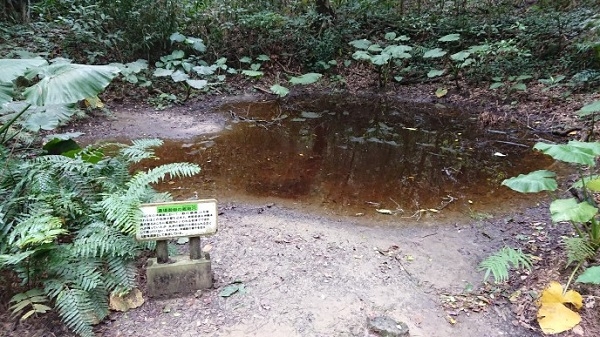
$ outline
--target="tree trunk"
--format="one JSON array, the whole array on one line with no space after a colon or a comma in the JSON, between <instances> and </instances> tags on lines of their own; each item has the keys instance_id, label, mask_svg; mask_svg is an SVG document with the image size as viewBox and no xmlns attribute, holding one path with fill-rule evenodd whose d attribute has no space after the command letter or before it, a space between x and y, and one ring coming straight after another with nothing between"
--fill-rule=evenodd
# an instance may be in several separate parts
<instances>
[{"instance_id":1,"label":"tree trunk","mask_svg":"<svg viewBox=\"0 0 600 337\"><path fill-rule=\"evenodd\" d=\"M325 17L334 18L335 18L335 13L329 1L330 0L316 0L316 9L317 13Z\"/></svg>"}]
</instances>

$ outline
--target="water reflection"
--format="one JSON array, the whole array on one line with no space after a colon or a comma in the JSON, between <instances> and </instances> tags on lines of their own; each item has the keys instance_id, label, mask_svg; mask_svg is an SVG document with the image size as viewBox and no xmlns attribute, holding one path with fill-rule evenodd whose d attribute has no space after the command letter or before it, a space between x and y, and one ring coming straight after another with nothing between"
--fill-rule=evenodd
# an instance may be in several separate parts
<instances>
[{"instance_id":1,"label":"water reflection","mask_svg":"<svg viewBox=\"0 0 600 337\"><path fill-rule=\"evenodd\" d=\"M324 96L315 99L289 102L283 107L276 101L223 105L223 112L231 115L232 121L227 130L218 135L203 137L189 143L169 142L156 153L166 162L181 161L197 162L203 168L202 175L182 183L179 188L199 190L211 197L239 193L262 197L281 197L309 202L350 213L369 207L385 207L413 212L419 209L439 209L467 204L467 200L475 200L480 203L493 202L514 196L499 186L503 178L549 165L551 161L532 152L526 139L531 136L523 133L485 129L480 126L475 116L453 109L436 107L429 104L407 104L381 98L366 100L354 100L348 97Z\"/></svg>"}]
</instances>

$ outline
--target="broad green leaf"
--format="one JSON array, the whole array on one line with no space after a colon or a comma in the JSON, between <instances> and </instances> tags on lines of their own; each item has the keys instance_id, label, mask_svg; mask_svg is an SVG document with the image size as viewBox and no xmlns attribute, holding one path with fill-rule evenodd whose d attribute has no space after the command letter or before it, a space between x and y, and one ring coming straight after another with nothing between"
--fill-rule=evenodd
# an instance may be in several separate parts
<instances>
[{"instance_id":1,"label":"broad green leaf","mask_svg":"<svg viewBox=\"0 0 600 337\"><path fill-rule=\"evenodd\" d=\"M389 32L384 35L384 39L389 41L390 40L394 40L396 38L397 34L394 32Z\"/></svg>"},{"instance_id":2,"label":"broad green leaf","mask_svg":"<svg viewBox=\"0 0 600 337\"><path fill-rule=\"evenodd\" d=\"M356 60L371 60L372 56L372 55L368 53L369 52L362 50L360 50L353 53L352 58Z\"/></svg>"},{"instance_id":3,"label":"broad green leaf","mask_svg":"<svg viewBox=\"0 0 600 337\"><path fill-rule=\"evenodd\" d=\"M455 34L450 34L442 37L438 39L438 41L443 42L447 42L456 41L460 39L460 34L454 33Z\"/></svg>"},{"instance_id":4,"label":"broad green leaf","mask_svg":"<svg viewBox=\"0 0 600 337\"><path fill-rule=\"evenodd\" d=\"M364 39L359 39L361 40L356 40L349 42L349 44L358 49L366 50L367 49L372 45L372 42L368 40Z\"/></svg>"},{"instance_id":5,"label":"broad green leaf","mask_svg":"<svg viewBox=\"0 0 600 337\"><path fill-rule=\"evenodd\" d=\"M139 73L140 71L148 68L148 61L143 59L139 59L135 61L125 64L125 65L128 69L130 71L133 73Z\"/></svg>"},{"instance_id":6,"label":"broad green leaf","mask_svg":"<svg viewBox=\"0 0 600 337\"><path fill-rule=\"evenodd\" d=\"M379 52L383 50L383 49L380 45L376 44L373 44L367 48L367 51L372 52Z\"/></svg>"},{"instance_id":7,"label":"broad green leaf","mask_svg":"<svg viewBox=\"0 0 600 337\"><path fill-rule=\"evenodd\" d=\"M403 76L395 76L394 78L397 82L401 82L403 80Z\"/></svg>"},{"instance_id":8,"label":"broad green leaf","mask_svg":"<svg viewBox=\"0 0 600 337\"><path fill-rule=\"evenodd\" d=\"M594 180L598 180L600 179L600 175L592 175L585 177L585 179L580 179L574 182L571 186L575 188L583 188L584 180L586 184L587 185L590 181Z\"/></svg>"},{"instance_id":9,"label":"broad green leaf","mask_svg":"<svg viewBox=\"0 0 600 337\"><path fill-rule=\"evenodd\" d=\"M440 70L432 69L427 73L427 77L430 78L436 77L440 76L444 74L445 70Z\"/></svg>"},{"instance_id":10,"label":"broad green leaf","mask_svg":"<svg viewBox=\"0 0 600 337\"><path fill-rule=\"evenodd\" d=\"M24 75L27 69L34 68L40 66L46 65L49 63L43 59L0 59L0 69L3 69L0 72L0 82L4 82L9 83L15 79L19 77Z\"/></svg>"},{"instance_id":11,"label":"broad green leaf","mask_svg":"<svg viewBox=\"0 0 600 337\"><path fill-rule=\"evenodd\" d=\"M527 88L526 84L522 83L516 83L510 88L517 91L526 91L527 89Z\"/></svg>"},{"instance_id":12,"label":"broad green leaf","mask_svg":"<svg viewBox=\"0 0 600 337\"><path fill-rule=\"evenodd\" d=\"M192 68L197 74L202 75L211 75L215 73L216 69L217 68L213 65L214 66L196 66Z\"/></svg>"},{"instance_id":13,"label":"broad green leaf","mask_svg":"<svg viewBox=\"0 0 600 337\"><path fill-rule=\"evenodd\" d=\"M193 49L197 51L202 53L206 51L206 47L202 39L194 37L188 37L187 39L186 37L185 43L192 46Z\"/></svg>"},{"instance_id":14,"label":"broad green leaf","mask_svg":"<svg viewBox=\"0 0 600 337\"><path fill-rule=\"evenodd\" d=\"M475 60L471 58L467 58L460 66L462 68L466 67L474 63L475 61Z\"/></svg>"},{"instance_id":15,"label":"broad green leaf","mask_svg":"<svg viewBox=\"0 0 600 337\"><path fill-rule=\"evenodd\" d=\"M260 63L254 63L250 65L250 69L256 71L258 71L260 69L261 65Z\"/></svg>"},{"instance_id":16,"label":"broad green leaf","mask_svg":"<svg viewBox=\"0 0 600 337\"><path fill-rule=\"evenodd\" d=\"M438 58L443 56L446 55L447 52L443 50L440 48L433 48L435 49L428 50L428 51L424 53L423 58Z\"/></svg>"},{"instance_id":17,"label":"broad green leaf","mask_svg":"<svg viewBox=\"0 0 600 337\"><path fill-rule=\"evenodd\" d=\"M171 34L170 39L173 42L181 42L185 41L186 37L182 34L178 32Z\"/></svg>"},{"instance_id":18,"label":"broad green leaf","mask_svg":"<svg viewBox=\"0 0 600 337\"><path fill-rule=\"evenodd\" d=\"M371 62L375 65L380 66L384 65L388 63L391 57L389 54L387 54L383 53L385 54L380 54L376 55L371 58Z\"/></svg>"},{"instance_id":19,"label":"broad green leaf","mask_svg":"<svg viewBox=\"0 0 600 337\"><path fill-rule=\"evenodd\" d=\"M291 77L289 81L292 84L311 84L316 82L324 75L317 73L308 73L302 75L298 77Z\"/></svg>"},{"instance_id":20,"label":"broad green leaf","mask_svg":"<svg viewBox=\"0 0 600 337\"><path fill-rule=\"evenodd\" d=\"M48 154L59 155L69 151L77 150L81 150L81 147L72 139L66 139L54 138L48 142L42 147Z\"/></svg>"},{"instance_id":21,"label":"broad green leaf","mask_svg":"<svg viewBox=\"0 0 600 337\"><path fill-rule=\"evenodd\" d=\"M257 60L262 61L269 61L271 60L270 57L264 54L260 54L259 56L258 54Z\"/></svg>"},{"instance_id":22,"label":"broad green leaf","mask_svg":"<svg viewBox=\"0 0 600 337\"><path fill-rule=\"evenodd\" d=\"M489 88L490 90L494 90L499 88L505 85L503 84L505 83L499 82L495 82L491 84Z\"/></svg>"},{"instance_id":23,"label":"broad green leaf","mask_svg":"<svg viewBox=\"0 0 600 337\"><path fill-rule=\"evenodd\" d=\"M410 39L411 38L405 35L402 35L397 37L393 40L398 41L409 41Z\"/></svg>"},{"instance_id":24,"label":"broad green leaf","mask_svg":"<svg viewBox=\"0 0 600 337\"><path fill-rule=\"evenodd\" d=\"M558 185L556 179L555 180L556 175L554 172L546 170L537 170L539 171L534 171L527 174L522 174L516 177L505 179L502 183L502 185L506 186L513 190L523 193L535 193L543 191L553 191L557 189Z\"/></svg>"},{"instance_id":25,"label":"broad green leaf","mask_svg":"<svg viewBox=\"0 0 600 337\"><path fill-rule=\"evenodd\" d=\"M587 202L579 202L574 198L570 198L568 199L562 199L554 200L550 205L551 218L554 222L569 221L580 223L584 223L590 220L598 213L598 209Z\"/></svg>"},{"instance_id":26,"label":"broad green leaf","mask_svg":"<svg viewBox=\"0 0 600 337\"><path fill-rule=\"evenodd\" d=\"M180 70L177 70L171 74L171 77L174 82L180 82L185 81L189 79L189 77L187 74Z\"/></svg>"},{"instance_id":27,"label":"broad green leaf","mask_svg":"<svg viewBox=\"0 0 600 337\"><path fill-rule=\"evenodd\" d=\"M588 268L577 278L575 282L581 283L596 284L600 284L600 266L593 266Z\"/></svg>"},{"instance_id":28,"label":"broad green leaf","mask_svg":"<svg viewBox=\"0 0 600 337\"><path fill-rule=\"evenodd\" d=\"M158 77L163 77L170 76L172 73L173 75L174 70L167 69L161 68L156 68L153 74L153 76Z\"/></svg>"},{"instance_id":29,"label":"broad green leaf","mask_svg":"<svg viewBox=\"0 0 600 337\"><path fill-rule=\"evenodd\" d=\"M251 70L242 70L242 74L251 77L260 77L264 75L265 74L261 71Z\"/></svg>"},{"instance_id":30,"label":"broad green leaf","mask_svg":"<svg viewBox=\"0 0 600 337\"><path fill-rule=\"evenodd\" d=\"M61 104L50 104L52 105L39 106L32 109L31 113L27 114L22 123L21 123L26 130L34 132L41 130L51 130L55 129L62 124L67 122L73 115L75 111L71 107Z\"/></svg>"},{"instance_id":31,"label":"broad green leaf","mask_svg":"<svg viewBox=\"0 0 600 337\"><path fill-rule=\"evenodd\" d=\"M0 82L0 106L5 103L8 102L12 101L12 98L14 94L14 89L12 83Z\"/></svg>"},{"instance_id":32,"label":"broad green leaf","mask_svg":"<svg viewBox=\"0 0 600 337\"><path fill-rule=\"evenodd\" d=\"M466 51L461 51L457 53L451 55L450 58L455 61L465 61L471 54L470 52Z\"/></svg>"},{"instance_id":33,"label":"broad green leaf","mask_svg":"<svg viewBox=\"0 0 600 337\"><path fill-rule=\"evenodd\" d=\"M578 109L578 114L580 117L584 117L595 113L600 112L600 101L596 101L586 105L579 110Z\"/></svg>"},{"instance_id":34,"label":"broad green leaf","mask_svg":"<svg viewBox=\"0 0 600 337\"><path fill-rule=\"evenodd\" d=\"M174 50L170 55L173 60L177 60L182 59L185 55L184 51L180 50Z\"/></svg>"},{"instance_id":35,"label":"broad green leaf","mask_svg":"<svg viewBox=\"0 0 600 337\"><path fill-rule=\"evenodd\" d=\"M596 192L600 192L600 179L593 179L595 180L591 180L586 183L586 187L590 190Z\"/></svg>"},{"instance_id":36,"label":"broad green leaf","mask_svg":"<svg viewBox=\"0 0 600 337\"><path fill-rule=\"evenodd\" d=\"M187 79L186 82L189 85L193 88L196 89L201 89L208 85L208 82L205 80L199 80Z\"/></svg>"},{"instance_id":37,"label":"broad green leaf","mask_svg":"<svg viewBox=\"0 0 600 337\"><path fill-rule=\"evenodd\" d=\"M390 45L392 46L387 46L383 51L383 53L386 53L390 55L394 58L409 58L412 56L407 52L412 50L413 48L409 46L403 45Z\"/></svg>"},{"instance_id":38,"label":"broad green leaf","mask_svg":"<svg viewBox=\"0 0 600 337\"><path fill-rule=\"evenodd\" d=\"M532 77L531 75L518 75L520 76L516 77L515 81L519 82L522 81L529 79L533 78Z\"/></svg>"},{"instance_id":39,"label":"broad green leaf","mask_svg":"<svg viewBox=\"0 0 600 337\"><path fill-rule=\"evenodd\" d=\"M572 141L567 144L549 144L540 142L535 144L533 148L542 152L545 154L549 155L556 160L576 164L594 166L596 156L598 156L598 150L600 150L600 142L588 143L594 146L582 145L586 143Z\"/></svg>"},{"instance_id":40,"label":"broad green leaf","mask_svg":"<svg viewBox=\"0 0 600 337\"><path fill-rule=\"evenodd\" d=\"M280 97L284 97L288 95L290 91L289 90L289 89L278 84L275 84L271 86L270 89L272 92Z\"/></svg>"},{"instance_id":41,"label":"broad green leaf","mask_svg":"<svg viewBox=\"0 0 600 337\"><path fill-rule=\"evenodd\" d=\"M251 57L245 56L241 58L240 57L239 62L244 63L251 63L252 61Z\"/></svg>"},{"instance_id":42,"label":"broad green leaf","mask_svg":"<svg viewBox=\"0 0 600 337\"><path fill-rule=\"evenodd\" d=\"M88 97L94 97L104 90L104 89L118 73L118 68L110 66L94 65L66 64L54 64L46 67L44 76L39 82L25 90L24 94L26 101L39 106L53 104L67 104L77 102Z\"/></svg>"}]
</instances>

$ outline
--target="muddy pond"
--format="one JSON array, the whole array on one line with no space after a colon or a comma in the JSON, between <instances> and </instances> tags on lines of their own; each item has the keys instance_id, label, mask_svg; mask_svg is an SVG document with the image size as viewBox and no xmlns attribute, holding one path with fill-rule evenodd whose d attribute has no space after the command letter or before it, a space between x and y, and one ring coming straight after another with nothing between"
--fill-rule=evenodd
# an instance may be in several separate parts
<instances>
[{"instance_id":1,"label":"muddy pond","mask_svg":"<svg viewBox=\"0 0 600 337\"><path fill-rule=\"evenodd\" d=\"M368 217L393 217L399 219L418 220L424 217L438 217L452 214L475 217L498 211L506 211L532 201L500 185L503 179L552 165L550 159L531 150L531 145L539 138L516 126L497 124L485 126L477 113L434 104L400 102L385 98L358 98L347 96L324 95L307 99L289 99L283 104L277 100L256 102L231 103L221 106L220 111L229 118L225 130L186 141L167 140L156 152L159 159L146 167L162 163L183 161L197 163L203 168L201 174L188 179L171 181L159 187L170 192L178 199L193 197L251 201L267 204L274 202L309 208L329 214Z\"/></svg>"}]
</instances>

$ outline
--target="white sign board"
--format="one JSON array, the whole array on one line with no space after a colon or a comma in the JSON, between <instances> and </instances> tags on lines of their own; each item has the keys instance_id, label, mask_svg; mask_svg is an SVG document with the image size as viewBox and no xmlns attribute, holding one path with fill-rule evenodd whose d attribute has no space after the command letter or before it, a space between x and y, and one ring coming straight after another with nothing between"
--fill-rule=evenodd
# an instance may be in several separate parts
<instances>
[{"instance_id":1,"label":"white sign board","mask_svg":"<svg viewBox=\"0 0 600 337\"><path fill-rule=\"evenodd\" d=\"M204 200L182 201L164 203L142 204L141 209L143 214L141 223L137 231L136 238L141 241L148 240L161 240L182 237L189 237L207 235L216 233L217 229L217 202L214 198Z\"/></svg>"}]
</instances>

